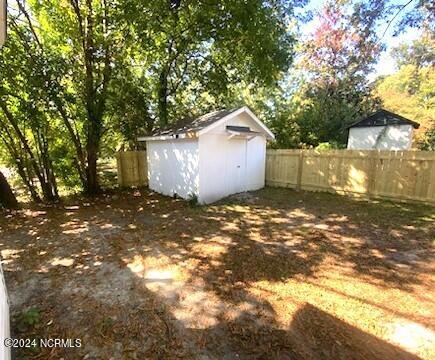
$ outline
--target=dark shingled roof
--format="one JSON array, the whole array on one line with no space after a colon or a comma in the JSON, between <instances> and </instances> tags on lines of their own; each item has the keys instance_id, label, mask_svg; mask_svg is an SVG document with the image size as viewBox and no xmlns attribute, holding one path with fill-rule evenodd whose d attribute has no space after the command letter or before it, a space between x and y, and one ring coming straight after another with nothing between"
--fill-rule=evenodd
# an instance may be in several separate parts
<instances>
[{"instance_id":1,"label":"dark shingled roof","mask_svg":"<svg viewBox=\"0 0 435 360\"><path fill-rule=\"evenodd\" d=\"M383 109L382 109L365 118L361 119L347 127L348 129L354 127L370 127L375 126L396 125L411 125L415 128L419 127L418 123L405 118L397 114L388 111Z\"/></svg>"},{"instance_id":2,"label":"dark shingled roof","mask_svg":"<svg viewBox=\"0 0 435 360\"><path fill-rule=\"evenodd\" d=\"M228 110L220 110L211 112L196 118L184 119L173 124L162 130L158 130L153 134L154 136L182 134L183 133L200 131L201 130L239 109L239 108Z\"/></svg>"}]
</instances>

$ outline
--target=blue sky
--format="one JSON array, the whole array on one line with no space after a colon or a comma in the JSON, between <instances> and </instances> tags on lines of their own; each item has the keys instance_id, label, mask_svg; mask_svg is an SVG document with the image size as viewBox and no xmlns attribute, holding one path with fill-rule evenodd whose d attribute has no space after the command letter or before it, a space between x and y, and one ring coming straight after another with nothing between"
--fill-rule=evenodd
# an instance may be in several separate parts
<instances>
[{"instance_id":1,"label":"blue sky","mask_svg":"<svg viewBox=\"0 0 435 360\"><path fill-rule=\"evenodd\" d=\"M382 40L382 41L386 46L386 50L381 55L378 62L375 67L373 72L370 76L370 80L374 80L378 75L387 75L393 73L396 69L394 60L390 54L392 49L402 43L409 43L418 38L420 34L416 29L407 30L407 31L395 37L393 36L395 25L401 20L400 14L391 25ZM321 8L326 1L324 0L311 0L306 9L315 10ZM302 28L302 34L308 35L313 28L313 23L307 23ZM391 17L385 18L385 24L381 24L379 29L380 35L384 32L388 22ZM393 0L391 4L402 5L408 2L407 0Z\"/></svg>"}]
</instances>

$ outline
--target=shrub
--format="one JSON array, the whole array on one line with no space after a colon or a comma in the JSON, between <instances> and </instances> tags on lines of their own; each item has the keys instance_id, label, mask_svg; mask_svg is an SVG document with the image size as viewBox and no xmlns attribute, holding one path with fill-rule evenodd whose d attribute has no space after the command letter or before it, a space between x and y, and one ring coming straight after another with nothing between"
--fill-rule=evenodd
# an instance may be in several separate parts
<instances>
[{"instance_id":1,"label":"shrub","mask_svg":"<svg viewBox=\"0 0 435 360\"><path fill-rule=\"evenodd\" d=\"M189 196L188 201L189 205L192 207L198 206L199 204L198 198L197 194L193 193L192 192Z\"/></svg>"}]
</instances>

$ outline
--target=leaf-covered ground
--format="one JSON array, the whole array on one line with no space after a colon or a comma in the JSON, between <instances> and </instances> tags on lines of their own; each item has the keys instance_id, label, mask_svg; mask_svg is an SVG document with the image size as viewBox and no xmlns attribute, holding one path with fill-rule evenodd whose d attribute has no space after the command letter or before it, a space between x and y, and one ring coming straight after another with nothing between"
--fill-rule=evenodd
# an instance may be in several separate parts
<instances>
[{"instance_id":1,"label":"leaf-covered ground","mask_svg":"<svg viewBox=\"0 0 435 360\"><path fill-rule=\"evenodd\" d=\"M10 298L13 336L19 338L79 338L83 342L80 348L40 348L15 350L15 358L59 359L109 359L180 358L193 359L350 359L435 358L434 252L435 214L434 207L399 203L359 201L333 195L277 189L266 189L258 192L236 196L211 206L190 208L184 201L171 199L142 190L106 194L92 200L76 198L54 206L25 208L15 213L4 213L0 222L0 243L4 270Z\"/></svg>"}]
</instances>

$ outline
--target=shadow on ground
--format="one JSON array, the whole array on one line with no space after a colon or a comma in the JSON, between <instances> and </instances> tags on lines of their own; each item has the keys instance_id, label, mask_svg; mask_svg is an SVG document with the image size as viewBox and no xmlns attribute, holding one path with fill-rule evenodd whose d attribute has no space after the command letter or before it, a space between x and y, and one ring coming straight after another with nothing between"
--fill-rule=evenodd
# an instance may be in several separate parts
<instances>
[{"instance_id":1,"label":"shadow on ground","mask_svg":"<svg viewBox=\"0 0 435 360\"><path fill-rule=\"evenodd\" d=\"M82 339L83 347L76 349L42 349L18 351L16 357L73 358L84 356L91 358L220 358L332 358L406 358L429 357L434 353L433 344L433 254L434 222L433 207L385 202L357 201L333 195L266 189L258 192L236 196L212 206L191 208L183 201L170 199L142 190L109 194L90 200L77 198L52 207L32 207L8 214L1 221L1 246L6 279L10 292L14 334L18 337L58 337ZM40 318L34 326L19 326L25 312L33 308L38 310ZM421 334L417 338L405 341L406 331Z\"/></svg>"}]
</instances>

